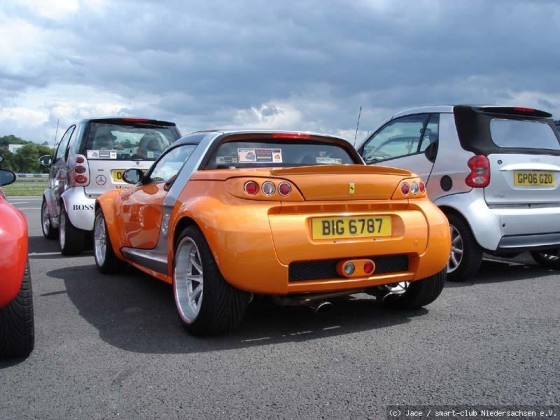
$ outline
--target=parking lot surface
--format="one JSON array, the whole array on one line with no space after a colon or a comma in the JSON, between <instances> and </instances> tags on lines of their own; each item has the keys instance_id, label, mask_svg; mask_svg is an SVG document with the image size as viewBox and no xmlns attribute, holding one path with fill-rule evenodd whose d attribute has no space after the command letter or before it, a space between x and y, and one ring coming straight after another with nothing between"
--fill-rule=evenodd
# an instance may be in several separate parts
<instances>
[{"instance_id":1,"label":"parking lot surface","mask_svg":"<svg viewBox=\"0 0 560 420\"><path fill-rule=\"evenodd\" d=\"M30 257L34 294L36 334L35 350L27 360L0 361L0 419L149 419L153 418L346 419L385 419L387 406L416 405L524 405L547 406L560 404L560 273L537 267L527 255L509 261L485 260L478 275L467 283L448 283L439 299L424 309L413 312L401 312L382 307L366 294L334 302L331 312L317 315L305 308L277 307L260 300L251 306L240 328L230 335L204 339L188 336L177 317L171 287L131 269L121 275L107 276L98 273L91 250L78 257L61 257L56 241L47 241L40 232L40 197L10 198L29 217ZM254 275L266 276L266 267Z\"/></svg>"}]
</instances>

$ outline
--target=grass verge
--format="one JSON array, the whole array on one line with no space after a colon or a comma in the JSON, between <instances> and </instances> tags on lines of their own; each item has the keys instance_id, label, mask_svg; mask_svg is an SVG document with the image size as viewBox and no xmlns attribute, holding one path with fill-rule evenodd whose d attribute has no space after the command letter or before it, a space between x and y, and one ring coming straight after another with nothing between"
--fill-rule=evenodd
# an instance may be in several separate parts
<instances>
[{"instance_id":1,"label":"grass verge","mask_svg":"<svg viewBox=\"0 0 560 420\"><path fill-rule=\"evenodd\" d=\"M2 188L7 197L16 196L42 196L45 189L47 188L48 182L47 178L26 178L23 180L18 178L14 183L3 187Z\"/></svg>"}]
</instances>

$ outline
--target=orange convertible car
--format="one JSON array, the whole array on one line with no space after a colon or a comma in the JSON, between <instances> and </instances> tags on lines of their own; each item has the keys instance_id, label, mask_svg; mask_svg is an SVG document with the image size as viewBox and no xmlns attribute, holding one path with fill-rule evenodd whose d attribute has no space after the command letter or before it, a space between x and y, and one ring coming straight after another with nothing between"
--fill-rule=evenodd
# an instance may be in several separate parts
<instances>
[{"instance_id":1,"label":"orange convertible car","mask_svg":"<svg viewBox=\"0 0 560 420\"><path fill-rule=\"evenodd\" d=\"M413 308L429 304L439 296L444 285L450 248L450 231L446 216L427 198L422 180L407 170L366 165L348 142L331 136L292 132L250 131L240 132L207 131L188 134L168 148L146 173L136 168L126 170L123 178L134 187L105 193L96 200L94 231L94 253L97 266L104 273L112 272L125 262L159 279L172 284L179 316L189 332L196 335L222 334L238 325L253 294L271 295L279 304L319 306L334 297L366 292L391 305Z\"/></svg>"}]
</instances>

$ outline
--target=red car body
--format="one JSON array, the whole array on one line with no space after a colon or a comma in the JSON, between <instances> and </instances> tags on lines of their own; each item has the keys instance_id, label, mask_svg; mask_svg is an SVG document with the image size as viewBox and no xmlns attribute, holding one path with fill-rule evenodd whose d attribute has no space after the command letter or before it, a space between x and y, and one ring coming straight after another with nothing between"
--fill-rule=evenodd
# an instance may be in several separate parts
<instances>
[{"instance_id":1,"label":"red car body","mask_svg":"<svg viewBox=\"0 0 560 420\"><path fill-rule=\"evenodd\" d=\"M28 226L24 214L6 200L4 192L0 188L0 248L3 252L0 252L0 282L0 358L15 357L27 357L34 348L34 320L31 281L28 258ZM15 173L0 168L0 186L12 183L15 179Z\"/></svg>"},{"instance_id":2,"label":"red car body","mask_svg":"<svg viewBox=\"0 0 560 420\"><path fill-rule=\"evenodd\" d=\"M25 272L28 252L28 236L27 223L24 215L16 208L6 201L4 193L0 191L0 248L2 251L0 254L0 270L2 273L2 286L0 289L0 308L4 308L15 299L20 291Z\"/></svg>"}]
</instances>

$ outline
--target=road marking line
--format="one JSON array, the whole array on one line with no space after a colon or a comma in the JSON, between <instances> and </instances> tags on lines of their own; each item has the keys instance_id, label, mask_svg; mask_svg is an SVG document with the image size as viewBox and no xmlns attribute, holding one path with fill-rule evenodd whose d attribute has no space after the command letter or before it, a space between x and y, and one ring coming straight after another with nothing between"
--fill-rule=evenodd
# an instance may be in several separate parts
<instances>
[{"instance_id":1,"label":"road marking line","mask_svg":"<svg viewBox=\"0 0 560 420\"><path fill-rule=\"evenodd\" d=\"M60 252L45 252L41 253L33 252L34 253L29 253L29 256L41 256L56 255L60 255Z\"/></svg>"}]
</instances>

